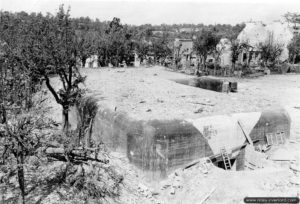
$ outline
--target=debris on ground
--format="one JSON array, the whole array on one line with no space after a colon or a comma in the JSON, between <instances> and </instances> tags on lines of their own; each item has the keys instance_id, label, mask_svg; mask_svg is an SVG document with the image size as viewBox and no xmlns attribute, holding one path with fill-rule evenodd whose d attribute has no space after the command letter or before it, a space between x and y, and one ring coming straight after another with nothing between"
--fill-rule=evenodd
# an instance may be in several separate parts
<instances>
[{"instance_id":1,"label":"debris on ground","mask_svg":"<svg viewBox=\"0 0 300 204\"><path fill-rule=\"evenodd\" d=\"M254 150L253 146L249 146L249 145L245 147L245 167L250 170L254 170L259 168L263 168L265 163L266 163L265 154Z\"/></svg>"},{"instance_id":2,"label":"debris on ground","mask_svg":"<svg viewBox=\"0 0 300 204\"><path fill-rule=\"evenodd\" d=\"M195 114L202 113L204 110L204 108L200 108L195 111L194 112Z\"/></svg>"}]
</instances>

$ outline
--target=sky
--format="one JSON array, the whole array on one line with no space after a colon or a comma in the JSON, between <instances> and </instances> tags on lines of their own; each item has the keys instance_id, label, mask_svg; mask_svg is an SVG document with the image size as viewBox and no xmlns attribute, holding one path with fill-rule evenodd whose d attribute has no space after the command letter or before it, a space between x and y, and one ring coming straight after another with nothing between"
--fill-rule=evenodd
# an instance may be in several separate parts
<instances>
[{"instance_id":1,"label":"sky","mask_svg":"<svg viewBox=\"0 0 300 204\"><path fill-rule=\"evenodd\" d=\"M248 20L261 21L267 23L272 21L281 19L283 14L287 12L300 12L300 0L241 0L180 0L112 0L108 1L100 0L0 0L0 10L16 12L18 11L50 13L56 13L60 4L64 4L66 9L70 5L72 17L88 16L93 19L97 18L101 21L107 21L117 17L121 19L121 23L139 25L148 23L153 24L160 24L164 23L169 24L192 23L196 24L200 23L207 24L235 24L250 21Z\"/></svg>"}]
</instances>

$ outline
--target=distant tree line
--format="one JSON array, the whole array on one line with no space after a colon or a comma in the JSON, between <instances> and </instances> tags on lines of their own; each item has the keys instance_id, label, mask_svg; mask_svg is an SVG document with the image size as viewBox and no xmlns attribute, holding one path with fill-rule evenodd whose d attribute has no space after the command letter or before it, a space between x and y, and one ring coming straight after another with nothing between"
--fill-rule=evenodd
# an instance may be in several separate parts
<instances>
[{"instance_id":1,"label":"distant tree line","mask_svg":"<svg viewBox=\"0 0 300 204\"><path fill-rule=\"evenodd\" d=\"M148 55L154 56L155 60L163 59L173 53L173 42L175 38L192 38L205 30L213 30L216 35L230 38L237 35L245 26L242 24L238 24L234 26L223 24L210 25L198 24L181 24L165 25L167 24L156 25L146 24L138 26L122 24L120 18L114 18L110 21L101 21L98 19L93 20L88 17L81 17L77 18L70 18L70 27L75 34L78 58L84 67L86 60L93 55L97 55L99 64L102 66L106 66L110 63L115 66L124 61L128 64L133 61L133 54L137 53L142 60ZM37 21L37 18L47 19L52 14L43 15L39 13L29 13L24 12L12 13L1 10L0 15L13 26L20 21L25 25ZM188 31L180 30L188 27ZM36 25L40 27L41 25Z\"/></svg>"}]
</instances>

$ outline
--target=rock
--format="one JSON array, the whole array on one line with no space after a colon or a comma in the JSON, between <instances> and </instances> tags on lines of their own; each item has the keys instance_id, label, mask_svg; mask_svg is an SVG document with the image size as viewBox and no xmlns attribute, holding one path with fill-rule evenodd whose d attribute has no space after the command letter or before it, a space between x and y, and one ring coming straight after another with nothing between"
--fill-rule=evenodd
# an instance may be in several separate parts
<instances>
[{"instance_id":1,"label":"rock","mask_svg":"<svg viewBox=\"0 0 300 204\"><path fill-rule=\"evenodd\" d=\"M159 194L159 192L154 190L152 192L151 190L152 196L160 195Z\"/></svg>"},{"instance_id":2,"label":"rock","mask_svg":"<svg viewBox=\"0 0 300 204\"><path fill-rule=\"evenodd\" d=\"M161 103L165 102L163 100L159 99L157 99L157 102Z\"/></svg>"},{"instance_id":3,"label":"rock","mask_svg":"<svg viewBox=\"0 0 300 204\"><path fill-rule=\"evenodd\" d=\"M264 71L264 72L266 75L270 75L271 72L269 71L271 70L266 68Z\"/></svg>"},{"instance_id":4,"label":"rock","mask_svg":"<svg viewBox=\"0 0 300 204\"><path fill-rule=\"evenodd\" d=\"M141 192L147 191L148 189L146 186L140 183L138 186L138 190Z\"/></svg>"},{"instance_id":5,"label":"rock","mask_svg":"<svg viewBox=\"0 0 300 204\"><path fill-rule=\"evenodd\" d=\"M182 186L182 182L179 180L175 180L172 185L173 188L181 188Z\"/></svg>"},{"instance_id":6,"label":"rock","mask_svg":"<svg viewBox=\"0 0 300 204\"><path fill-rule=\"evenodd\" d=\"M173 195L175 195L175 188L172 187L170 190L170 194Z\"/></svg>"},{"instance_id":7,"label":"rock","mask_svg":"<svg viewBox=\"0 0 300 204\"><path fill-rule=\"evenodd\" d=\"M148 198L152 198L152 191L146 186L140 183L138 186L138 191L144 196Z\"/></svg>"},{"instance_id":8,"label":"rock","mask_svg":"<svg viewBox=\"0 0 300 204\"><path fill-rule=\"evenodd\" d=\"M151 109L147 109L146 112L151 112L152 110Z\"/></svg>"},{"instance_id":9,"label":"rock","mask_svg":"<svg viewBox=\"0 0 300 204\"><path fill-rule=\"evenodd\" d=\"M211 101L209 98L205 98L204 101L208 103L212 102Z\"/></svg>"},{"instance_id":10,"label":"rock","mask_svg":"<svg viewBox=\"0 0 300 204\"><path fill-rule=\"evenodd\" d=\"M204 174L208 174L208 169L204 167L199 169L202 170L200 171Z\"/></svg>"},{"instance_id":11,"label":"rock","mask_svg":"<svg viewBox=\"0 0 300 204\"><path fill-rule=\"evenodd\" d=\"M300 177L293 177L290 179L290 183L297 185L300 185Z\"/></svg>"},{"instance_id":12,"label":"rock","mask_svg":"<svg viewBox=\"0 0 300 204\"><path fill-rule=\"evenodd\" d=\"M168 184L164 184L163 186L162 184L161 190L163 190L170 187L172 185Z\"/></svg>"},{"instance_id":13,"label":"rock","mask_svg":"<svg viewBox=\"0 0 300 204\"><path fill-rule=\"evenodd\" d=\"M202 108L200 108L195 111L194 112L195 114L202 113L204 109Z\"/></svg>"}]
</instances>

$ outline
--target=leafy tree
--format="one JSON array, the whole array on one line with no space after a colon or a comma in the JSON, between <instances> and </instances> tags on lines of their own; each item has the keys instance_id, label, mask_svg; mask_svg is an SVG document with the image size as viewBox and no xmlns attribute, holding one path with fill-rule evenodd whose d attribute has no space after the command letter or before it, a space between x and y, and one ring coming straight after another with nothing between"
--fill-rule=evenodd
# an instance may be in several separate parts
<instances>
[{"instance_id":1,"label":"leafy tree","mask_svg":"<svg viewBox=\"0 0 300 204\"><path fill-rule=\"evenodd\" d=\"M44 132L46 128L51 128L51 122L43 115L41 107L35 108L28 111L23 112L16 114L12 112L9 115L5 123L0 124L0 138L1 144L4 148L0 151L4 163L8 160L14 160L10 163L14 163L17 165L10 165L10 172L17 172L19 187L21 191L22 203L25 204L26 187L25 178L25 165L29 163L28 159L31 156L38 156L38 149L42 146L41 141L43 139L41 138L48 134Z\"/></svg>"},{"instance_id":2,"label":"leafy tree","mask_svg":"<svg viewBox=\"0 0 300 204\"><path fill-rule=\"evenodd\" d=\"M63 124L63 128L66 133L69 128L69 110L81 96L83 94L83 90L79 88L79 84L83 83L85 79L80 73L77 67L77 62L78 54L76 36L69 17L69 9L66 13L61 5L56 16L49 15L44 18L42 17L33 19L29 24L30 29L27 29L25 34L26 38L21 45L21 55L20 59L22 60L24 65L32 74L44 79L47 87L54 97L57 103L62 106ZM63 87L57 91L50 79L51 74L58 75Z\"/></svg>"},{"instance_id":3,"label":"leafy tree","mask_svg":"<svg viewBox=\"0 0 300 204\"><path fill-rule=\"evenodd\" d=\"M287 12L283 17L285 18L287 22L292 24L294 27L294 28L298 28L297 27L300 23L300 15L299 13L295 13Z\"/></svg>"},{"instance_id":4,"label":"leafy tree","mask_svg":"<svg viewBox=\"0 0 300 204\"><path fill-rule=\"evenodd\" d=\"M80 58L82 66L85 67L86 61L86 60L94 54L95 54L96 50L96 45L95 47L96 41L96 33L93 31L80 30L76 30L76 38L77 42L76 42L78 53L78 57Z\"/></svg>"},{"instance_id":5,"label":"leafy tree","mask_svg":"<svg viewBox=\"0 0 300 204\"><path fill-rule=\"evenodd\" d=\"M143 61L146 57L147 56L150 54L151 50L151 43L146 41L140 41L136 43L135 48L136 46L136 51L138 55L138 56L141 60L142 63Z\"/></svg>"},{"instance_id":6,"label":"leafy tree","mask_svg":"<svg viewBox=\"0 0 300 204\"><path fill-rule=\"evenodd\" d=\"M300 55L300 35L298 34L299 35L294 35L294 36L291 42L289 43L288 48L290 57L292 60L293 64L295 64L296 57Z\"/></svg>"},{"instance_id":7,"label":"leafy tree","mask_svg":"<svg viewBox=\"0 0 300 204\"><path fill-rule=\"evenodd\" d=\"M134 42L135 51L140 59L141 59L141 62L145 59L147 55L149 55L152 49L151 37L153 36L152 29L148 27L142 29L134 28L133 40Z\"/></svg>"},{"instance_id":8,"label":"leafy tree","mask_svg":"<svg viewBox=\"0 0 300 204\"><path fill-rule=\"evenodd\" d=\"M232 69L235 70L235 66L238 59L239 54L244 50L248 50L250 47L248 43L246 42L240 43L236 40L235 40L231 42L231 55Z\"/></svg>"},{"instance_id":9,"label":"leafy tree","mask_svg":"<svg viewBox=\"0 0 300 204\"><path fill-rule=\"evenodd\" d=\"M220 38L220 37L216 35L213 31L209 30L203 30L196 38L194 42L193 48L197 55L198 54L201 58L201 60L204 68L206 69L206 67L205 63L208 55L211 54L212 54L212 52L216 50L216 47L219 42Z\"/></svg>"},{"instance_id":10,"label":"leafy tree","mask_svg":"<svg viewBox=\"0 0 300 204\"><path fill-rule=\"evenodd\" d=\"M236 40L241 31L245 28L245 24L243 23L241 24L237 24L230 29L225 33L223 37L227 38L228 39L232 42Z\"/></svg>"},{"instance_id":11,"label":"leafy tree","mask_svg":"<svg viewBox=\"0 0 300 204\"><path fill-rule=\"evenodd\" d=\"M102 35L98 34L97 37L97 41L96 50L97 54L99 57L99 59L98 59L101 66L107 66L110 61L110 56L109 58L110 52L109 53L110 42L107 35Z\"/></svg>"},{"instance_id":12,"label":"leafy tree","mask_svg":"<svg viewBox=\"0 0 300 204\"><path fill-rule=\"evenodd\" d=\"M16 14L4 13L1 16L2 23L0 28L1 32L0 59L0 109L0 154L2 159L1 164L6 166L10 173L8 174L13 174L16 172L22 199L22 203L25 203L26 188L25 177L25 166L28 165L28 158L36 154L41 144L40 139L45 135L41 132L52 124L45 117L40 105L40 100L35 97L35 104L32 99L33 95L36 91L36 83L35 79L28 70L24 68L24 62L20 53L20 45L25 41L24 30L29 29L24 22L32 19L36 15L24 15L24 13Z\"/></svg>"},{"instance_id":13,"label":"leafy tree","mask_svg":"<svg viewBox=\"0 0 300 204\"><path fill-rule=\"evenodd\" d=\"M106 64L111 63L115 66L118 66L120 62L124 61L129 64L132 60L134 49L134 44L132 40L133 35L133 31L131 30L129 26L123 26L121 23L119 18L114 18L107 26L104 33L99 34L97 39L97 52L100 58L100 64Z\"/></svg>"},{"instance_id":14,"label":"leafy tree","mask_svg":"<svg viewBox=\"0 0 300 204\"><path fill-rule=\"evenodd\" d=\"M278 59L278 58L281 54L283 50L283 45L276 43L275 44L272 35L270 34L268 41L259 45L258 47L260 51L261 55L261 59L263 60L264 64L264 66L267 66L268 63L270 63L274 65Z\"/></svg>"},{"instance_id":15,"label":"leafy tree","mask_svg":"<svg viewBox=\"0 0 300 204\"><path fill-rule=\"evenodd\" d=\"M40 180L47 184L49 174L36 176L35 171L39 171L40 162L39 158L65 162L60 173L51 182L68 184L70 189L73 185L77 192L82 191L85 197L101 199L108 196L115 197L119 195L119 185L122 180L111 168L103 168L102 162L106 164L109 160L98 157L100 148L87 145L83 147L82 142L73 139L78 133L68 130L68 109L75 104L79 106L80 118L79 136L88 135L86 143L92 143L90 138L93 120L97 110L97 102L91 98L81 100L83 91L79 86L84 80L76 66L76 61L79 57L78 50L78 39L68 13L60 7L58 14L54 16L50 15L44 16L40 14L34 14L1 12L0 19L0 109L0 171L5 170L5 178L17 176L23 202L32 203L28 194L33 192L34 188L29 190L26 186L36 184L41 185ZM64 123L65 131L61 134L52 133L51 127L52 123L44 114L44 107L42 107L42 99L37 98L36 91L38 90L39 80L43 80L57 102L63 107ZM55 76L60 80L62 88L58 90L52 80L51 76ZM35 170L32 177L29 167ZM92 167L91 160L98 163ZM58 145L52 144L53 139ZM107 183L103 188L103 182ZM96 165L97 171L93 170ZM31 101L34 95L35 100ZM1 173L1 183L3 177Z\"/></svg>"},{"instance_id":16,"label":"leafy tree","mask_svg":"<svg viewBox=\"0 0 300 204\"><path fill-rule=\"evenodd\" d=\"M231 56L232 70L235 70L235 66L236 62L238 59L238 57L240 53L240 46L238 42L237 41L233 41L232 43L231 41Z\"/></svg>"},{"instance_id":17,"label":"leafy tree","mask_svg":"<svg viewBox=\"0 0 300 204\"><path fill-rule=\"evenodd\" d=\"M174 58L175 62L175 67L178 68L179 68L179 63L181 60L181 55L182 53L180 52L182 45L183 44L179 41L178 41L174 43L174 52L175 60Z\"/></svg>"},{"instance_id":18,"label":"leafy tree","mask_svg":"<svg viewBox=\"0 0 300 204\"><path fill-rule=\"evenodd\" d=\"M172 51L169 44L169 37L168 33L164 32L162 36L163 37L158 38L154 38L152 41L152 51L154 55L155 61L156 62L158 60L164 60L167 56L171 55Z\"/></svg>"}]
</instances>

